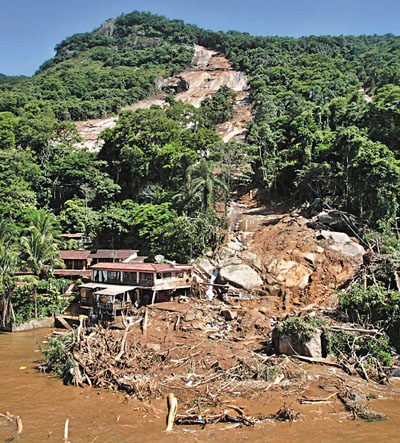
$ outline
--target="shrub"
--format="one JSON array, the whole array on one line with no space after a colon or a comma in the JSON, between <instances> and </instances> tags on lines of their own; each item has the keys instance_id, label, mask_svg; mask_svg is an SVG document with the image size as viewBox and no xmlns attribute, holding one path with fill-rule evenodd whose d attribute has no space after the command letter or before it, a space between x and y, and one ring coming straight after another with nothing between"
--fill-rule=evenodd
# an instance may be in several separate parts
<instances>
[{"instance_id":1,"label":"shrub","mask_svg":"<svg viewBox=\"0 0 400 443\"><path fill-rule=\"evenodd\" d=\"M280 334L292 337L297 337L302 340L306 341L310 339L318 326L318 323L316 319L310 320L308 318L292 317L287 319L281 323L277 326L277 330Z\"/></svg>"},{"instance_id":2,"label":"shrub","mask_svg":"<svg viewBox=\"0 0 400 443\"><path fill-rule=\"evenodd\" d=\"M49 338L49 345L47 349L43 349L42 352L45 358L45 365L42 367L47 371L52 373L63 379L66 384L71 380L71 370L73 367L73 363L72 358L68 357L67 348L72 344L75 339L75 333L68 333L59 337L53 338Z\"/></svg>"}]
</instances>

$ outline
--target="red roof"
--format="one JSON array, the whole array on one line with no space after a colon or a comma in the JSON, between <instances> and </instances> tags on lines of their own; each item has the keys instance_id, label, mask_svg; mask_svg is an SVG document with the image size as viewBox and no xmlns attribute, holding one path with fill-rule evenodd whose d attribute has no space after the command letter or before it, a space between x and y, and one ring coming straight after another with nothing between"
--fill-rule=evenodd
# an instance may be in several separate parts
<instances>
[{"instance_id":1,"label":"red roof","mask_svg":"<svg viewBox=\"0 0 400 443\"><path fill-rule=\"evenodd\" d=\"M91 276L91 271L89 270L83 270L63 269L56 269L53 271L55 276L62 277L75 277L90 278Z\"/></svg>"},{"instance_id":2,"label":"red roof","mask_svg":"<svg viewBox=\"0 0 400 443\"><path fill-rule=\"evenodd\" d=\"M175 265L163 264L141 263L99 263L90 267L93 269L112 270L123 271L130 272L128 271L151 272L164 272L184 270L188 270L192 269L192 265Z\"/></svg>"},{"instance_id":3,"label":"red roof","mask_svg":"<svg viewBox=\"0 0 400 443\"><path fill-rule=\"evenodd\" d=\"M101 259L118 259L123 260L134 254L137 254L138 250L124 249L100 249L93 253L90 254L90 258Z\"/></svg>"},{"instance_id":4,"label":"red roof","mask_svg":"<svg viewBox=\"0 0 400 443\"><path fill-rule=\"evenodd\" d=\"M90 251L86 250L59 250L59 255L62 260L85 260L89 257Z\"/></svg>"},{"instance_id":5,"label":"red roof","mask_svg":"<svg viewBox=\"0 0 400 443\"><path fill-rule=\"evenodd\" d=\"M145 260L149 257L147 256L138 256L129 261L132 263L141 263L145 262Z\"/></svg>"}]
</instances>

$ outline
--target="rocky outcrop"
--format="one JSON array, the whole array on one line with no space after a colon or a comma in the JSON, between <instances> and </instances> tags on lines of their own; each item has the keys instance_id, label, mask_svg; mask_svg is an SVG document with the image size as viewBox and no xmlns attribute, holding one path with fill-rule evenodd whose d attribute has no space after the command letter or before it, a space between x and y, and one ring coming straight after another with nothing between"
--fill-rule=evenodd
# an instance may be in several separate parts
<instances>
[{"instance_id":1,"label":"rocky outcrop","mask_svg":"<svg viewBox=\"0 0 400 443\"><path fill-rule=\"evenodd\" d=\"M236 103L234 116L231 120L220 125L217 130L224 142L232 140L243 140L247 132L247 127L251 120L251 108L248 89L248 81L245 73L232 69L228 60L217 53L201 46L196 45L194 49L194 55L191 67L171 78L156 78L155 87L159 92L154 96L125 107L124 110L146 109L153 105L168 106L165 100L165 94L175 94L176 100L199 107L202 101L212 96L225 84L236 93ZM76 127L83 140L78 146L94 151L100 150L102 143L99 138L102 131L107 128L111 128L115 126L118 116L106 118L77 122ZM157 38L149 38L135 33L132 37L132 45L138 49L151 46L155 46L160 43ZM103 32L112 32L112 27L106 27Z\"/></svg>"},{"instance_id":2,"label":"rocky outcrop","mask_svg":"<svg viewBox=\"0 0 400 443\"><path fill-rule=\"evenodd\" d=\"M313 224L314 228L327 229L334 231L347 233L349 235L354 235L355 230L357 229L357 225L358 221L356 217L351 214L342 211L334 210L327 210L319 213L315 216L313 222L310 224Z\"/></svg>"},{"instance_id":3,"label":"rocky outcrop","mask_svg":"<svg viewBox=\"0 0 400 443\"><path fill-rule=\"evenodd\" d=\"M327 240L330 248L335 251L352 260L356 263L361 265L363 262L363 258L365 251L363 247L352 239L346 234L341 232L335 232L322 230L317 238Z\"/></svg>"},{"instance_id":4,"label":"rocky outcrop","mask_svg":"<svg viewBox=\"0 0 400 443\"><path fill-rule=\"evenodd\" d=\"M168 94L176 94L181 93L189 89L189 83L181 76L177 76L170 79L164 79L161 77L156 78L156 88Z\"/></svg>"}]
</instances>

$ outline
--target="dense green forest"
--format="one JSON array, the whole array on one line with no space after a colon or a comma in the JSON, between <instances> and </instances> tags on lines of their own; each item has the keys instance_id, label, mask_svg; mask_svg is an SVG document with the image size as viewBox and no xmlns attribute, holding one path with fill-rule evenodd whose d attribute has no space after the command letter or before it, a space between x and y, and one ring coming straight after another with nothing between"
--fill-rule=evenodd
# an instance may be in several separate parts
<instances>
[{"instance_id":1,"label":"dense green forest","mask_svg":"<svg viewBox=\"0 0 400 443\"><path fill-rule=\"evenodd\" d=\"M396 249L398 242L400 167L400 38L395 35L286 38L276 37L255 37L245 33L208 31L182 22L146 13L133 12L108 21L93 32L75 35L57 44L55 56L41 66L33 77L0 77L0 216L7 222L21 266L29 267L26 254L18 239L32 230L40 213L47 212L57 230L87 232L98 246L137 247L150 256L161 253L174 260L189 261L223 240L226 207L232 185L259 187L269 201L289 200L298 205L320 198L331 206L351 212L370 230L375 230L384 239L388 252ZM246 143L223 144L215 131L216 125L232 117L232 92L226 87L199 108L176 102L173 96L168 97L169 107L123 112L115 128L103 132L104 145L98 154L72 147L79 138L72 121L109 115L118 112L122 107L153 94L156 76L170 77L190 64L195 43L223 53L236 69L245 71L249 77L253 114ZM3 232L1 243L6 245L9 232ZM241 170L239 182L234 180L236 168ZM3 291L8 277L6 272L2 278Z\"/></svg>"}]
</instances>

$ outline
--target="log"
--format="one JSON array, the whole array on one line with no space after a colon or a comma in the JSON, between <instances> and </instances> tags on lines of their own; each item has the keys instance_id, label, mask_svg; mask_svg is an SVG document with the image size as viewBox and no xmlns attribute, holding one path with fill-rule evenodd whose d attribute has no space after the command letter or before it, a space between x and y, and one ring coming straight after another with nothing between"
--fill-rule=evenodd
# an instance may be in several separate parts
<instances>
[{"instance_id":1,"label":"log","mask_svg":"<svg viewBox=\"0 0 400 443\"><path fill-rule=\"evenodd\" d=\"M168 413L166 422L167 422L166 432L169 432L173 430L173 427L178 406L178 402L177 399L174 394L170 393L167 398Z\"/></svg>"},{"instance_id":2,"label":"log","mask_svg":"<svg viewBox=\"0 0 400 443\"><path fill-rule=\"evenodd\" d=\"M68 437L69 431L69 419L67 418L65 422L64 429L64 443L69 443Z\"/></svg>"},{"instance_id":3,"label":"log","mask_svg":"<svg viewBox=\"0 0 400 443\"><path fill-rule=\"evenodd\" d=\"M332 366L336 367L341 368L340 364L331 360L324 358L316 358L308 357L300 355L292 355L289 357L291 357L304 361L312 363L316 363L324 365Z\"/></svg>"},{"instance_id":4,"label":"log","mask_svg":"<svg viewBox=\"0 0 400 443\"><path fill-rule=\"evenodd\" d=\"M382 335L382 334L379 330L375 329L354 328L350 327L334 326L333 326L329 328L333 331L355 332L368 335Z\"/></svg>"},{"instance_id":5,"label":"log","mask_svg":"<svg viewBox=\"0 0 400 443\"><path fill-rule=\"evenodd\" d=\"M72 328L66 320L61 316L57 316L56 319L60 322L62 326L68 330L72 330Z\"/></svg>"},{"instance_id":6,"label":"log","mask_svg":"<svg viewBox=\"0 0 400 443\"><path fill-rule=\"evenodd\" d=\"M142 324L142 331L143 335L147 335L146 334L148 319L148 310L146 306Z\"/></svg>"}]
</instances>

